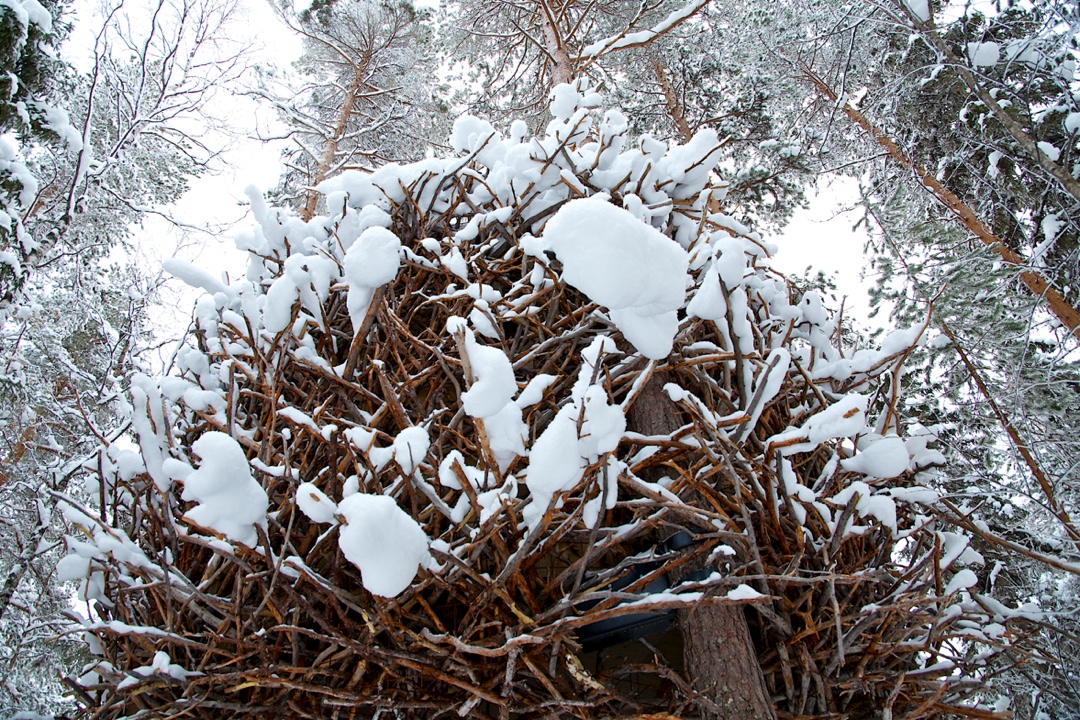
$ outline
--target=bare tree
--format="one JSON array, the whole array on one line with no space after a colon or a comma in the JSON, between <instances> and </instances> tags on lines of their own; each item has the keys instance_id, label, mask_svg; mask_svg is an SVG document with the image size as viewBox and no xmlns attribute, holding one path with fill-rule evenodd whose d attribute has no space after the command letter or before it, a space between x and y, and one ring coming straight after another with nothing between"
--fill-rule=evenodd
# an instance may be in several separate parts
<instances>
[{"instance_id":1,"label":"bare tree","mask_svg":"<svg viewBox=\"0 0 1080 720\"><path fill-rule=\"evenodd\" d=\"M109 251L131 242L133 226L150 214L170 216L167 206L185 191L189 179L207 171L219 152L204 141L211 120L203 110L212 95L233 82L244 69L243 53L224 39L234 8L231 3L161 0L140 8L119 4L106 9L99 21L91 68L84 76L72 73L65 103L72 123L53 122L68 142L39 147L26 158L37 179L37 191L19 221L28 238L21 274L0 286L10 316L0 329L0 632L0 711L57 709L62 703L57 673L74 668L82 658L73 642L55 639L69 629L70 590L56 570L66 523L55 509L57 493L83 494L91 489L71 481L87 461L113 463L117 456L98 455L126 429L121 398L146 342L146 309L160 280L131 264L108 259Z\"/></svg>"}]
</instances>

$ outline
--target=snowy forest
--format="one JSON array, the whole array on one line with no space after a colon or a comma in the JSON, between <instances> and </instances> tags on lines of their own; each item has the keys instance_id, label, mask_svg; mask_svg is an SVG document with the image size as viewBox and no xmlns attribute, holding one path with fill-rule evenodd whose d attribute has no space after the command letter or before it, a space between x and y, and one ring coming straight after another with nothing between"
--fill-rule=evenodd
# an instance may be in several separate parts
<instances>
[{"instance_id":1,"label":"snowy forest","mask_svg":"<svg viewBox=\"0 0 1080 720\"><path fill-rule=\"evenodd\" d=\"M1067 0L312 0L266 0L0 0L0 717L27 720L150 718L486 718L502 720L1080 719L1080 6ZM797 214L842 186L870 291L869 317L849 310L852 278L777 270L778 238ZM179 207L193 188L235 165L230 147L244 139L280 148L280 178L251 177L234 225ZM268 27L297 41L299 58L252 47L249 38ZM183 250L220 241L235 245L236 264ZM822 257L837 253L827 237L796 238ZM273 120L255 128L252 107Z\"/></svg>"}]
</instances>

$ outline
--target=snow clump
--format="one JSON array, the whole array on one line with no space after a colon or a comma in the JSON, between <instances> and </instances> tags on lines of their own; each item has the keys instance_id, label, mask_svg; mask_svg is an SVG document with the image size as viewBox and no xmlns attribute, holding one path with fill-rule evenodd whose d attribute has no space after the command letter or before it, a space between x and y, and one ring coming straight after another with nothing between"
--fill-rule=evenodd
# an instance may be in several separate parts
<instances>
[{"instance_id":1,"label":"snow clump","mask_svg":"<svg viewBox=\"0 0 1080 720\"><path fill-rule=\"evenodd\" d=\"M1000 49L998 43L988 42L976 42L967 44L967 51L969 59L973 67L992 67L997 64L1000 58Z\"/></svg>"},{"instance_id":2,"label":"snow clump","mask_svg":"<svg viewBox=\"0 0 1080 720\"><path fill-rule=\"evenodd\" d=\"M200 467L184 477L183 501L196 501L198 505L185 513L184 517L201 526L219 533L232 541L254 548L259 543L255 526L266 529L266 514L269 504L266 492L254 479L244 453L238 442L224 433L213 431L204 434L192 444L192 452L201 459Z\"/></svg>"},{"instance_id":3,"label":"snow clump","mask_svg":"<svg viewBox=\"0 0 1080 720\"><path fill-rule=\"evenodd\" d=\"M649 359L660 360L670 355L678 326L677 310L684 304L689 258L687 253L675 242L650 225L645 224L628 211L610 204L606 196L599 195L586 199L573 200L565 204L545 226L542 239L563 265L563 280L586 294L590 299L609 308L612 321L635 348Z\"/></svg>"},{"instance_id":4,"label":"snow clump","mask_svg":"<svg viewBox=\"0 0 1080 720\"><path fill-rule=\"evenodd\" d=\"M360 570L363 587L374 595L390 598L397 596L410 586L420 568L428 568L431 561L428 538L419 524L398 506L392 497L357 493L342 500L337 509L346 523L340 530L339 546L346 558Z\"/></svg>"},{"instance_id":5,"label":"snow clump","mask_svg":"<svg viewBox=\"0 0 1080 720\"><path fill-rule=\"evenodd\" d=\"M401 242L394 233L382 227L374 226L365 230L346 252L344 263L345 278L349 286L347 304L354 331L359 333L377 288L390 282L396 277L400 264Z\"/></svg>"}]
</instances>

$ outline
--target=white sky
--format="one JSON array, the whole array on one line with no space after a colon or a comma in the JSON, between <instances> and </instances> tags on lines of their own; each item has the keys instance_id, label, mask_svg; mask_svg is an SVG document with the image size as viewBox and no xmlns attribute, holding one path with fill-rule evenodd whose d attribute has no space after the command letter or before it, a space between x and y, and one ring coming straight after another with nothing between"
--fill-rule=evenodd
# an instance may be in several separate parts
<instances>
[{"instance_id":1,"label":"white sky","mask_svg":"<svg viewBox=\"0 0 1080 720\"><path fill-rule=\"evenodd\" d=\"M856 231L852 229L860 214L850 209L859 198L858 181L852 178L834 178L807 192L809 207L795 213L790 223L781 235L767 238L779 248L772 261L772 266L788 275L803 275L809 269L813 274L820 270L829 276L834 274L839 295L845 298L845 316L857 319L861 325L868 328L870 307L868 291L875 281L873 273L867 271L865 280L861 276L867 267L867 259L863 251L866 235L863 227ZM875 319L879 324L886 319L879 317Z\"/></svg>"}]
</instances>

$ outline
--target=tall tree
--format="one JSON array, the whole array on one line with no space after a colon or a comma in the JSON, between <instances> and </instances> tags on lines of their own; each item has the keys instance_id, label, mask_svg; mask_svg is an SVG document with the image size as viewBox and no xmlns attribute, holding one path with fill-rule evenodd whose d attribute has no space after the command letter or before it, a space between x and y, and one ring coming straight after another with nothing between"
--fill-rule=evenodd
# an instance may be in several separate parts
<instances>
[{"instance_id":1,"label":"tall tree","mask_svg":"<svg viewBox=\"0 0 1080 720\"><path fill-rule=\"evenodd\" d=\"M44 6L36 0L25 2L14 0L0 8L0 98L0 131L6 135L0 143L0 322L4 319L16 291L26 279L25 265L36 247L36 240L22 228L22 215L30 210L40 182L26 163L26 156L37 146L64 145L69 136L66 112L57 106L65 66L58 59L58 49L67 29L60 16L65 3L48 0Z\"/></svg>"},{"instance_id":2,"label":"tall tree","mask_svg":"<svg viewBox=\"0 0 1080 720\"><path fill-rule=\"evenodd\" d=\"M842 38L849 52L816 53L820 42L786 55L822 93L824 117L850 118L864 133L862 140L834 124L827 126L835 156L871 160L855 166L864 180L872 249L884 280L881 292L901 322L930 313L942 336L918 361L907 383L925 419L946 442L948 464L942 487L954 494L954 511L983 533L984 550L998 568L985 582L1018 602L1035 598L1047 612L1062 612L1073 603L1075 580L1068 572L1077 557L1074 421L1077 406L1075 353L1075 240L1071 237L1075 199L1048 160L1067 162L1076 140L1068 121L1074 102L1068 90L1072 55L1071 9L1059 3L1036 3L987 16L971 11L935 14L933 3L849 4L815 32L819 38ZM1075 690L1068 681L1073 627L1066 622L1047 628L1063 655L1055 663L1034 663L1018 675L1005 675L1002 687L1035 687L1014 705L1021 718L1075 706Z\"/></svg>"},{"instance_id":3,"label":"tall tree","mask_svg":"<svg viewBox=\"0 0 1080 720\"><path fill-rule=\"evenodd\" d=\"M282 80L266 73L256 93L273 101L296 147L287 151L285 159L287 170L274 196L301 209L308 218L314 215L319 194L312 189L322 181L347 169L376 167L391 161L415 160L422 157L443 114L434 97L435 62L432 53L432 32L425 14L417 11L408 0L389 2L366 0L359 2L318 2L300 14L293 11L290 4L274 6L279 16L304 39L304 53L295 65L295 74Z\"/></svg>"},{"instance_id":4,"label":"tall tree","mask_svg":"<svg viewBox=\"0 0 1080 720\"><path fill-rule=\"evenodd\" d=\"M161 1L128 16L118 6L106 10L98 29L91 70L83 77L70 70L65 81L67 113L53 112L53 127L66 141L28 149L24 164L34 179L35 192L22 209L19 226L27 251L3 291L11 315L0 328L0 435L3 472L0 482L0 633L5 639L0 668L0 712L55 710L61 706L59 676L83 659L71 650L74 643L55 639L70 629L70 589L56 570L65 524L55 508L57 493L81 495L87 490L71 478L125 428L122 397L145 342L145 304L153 296L154 276L127 262L109 258L110 251L130 249L134 225L150 213L167 214L165 207L187 188L187 179L204 171L216 152L200 142L193 131L209 94L238 74L241 57L227 53L228 41L216 37L231 10L226 5Z\"/></svg>"},{"instance_id":5,"label":"tall tree","mask_svg":"<svg viewBox=\"0 0 1080 720\"><path fill-rule=\"evenodd\" d=\"M463 97L472 109L493 117L527 118L534 127L545 121L549 94L555 86L580 78L592 78L594 86L603 73L600 62L625 50L649 47L697 14L709 0L651 0L643 3L612 0L585 3L578 0L527 0L523 2L482 2L478 0L462 0L449 5L447 22L453 30L445 35L456 59L464 61L468 84Z\"/></svg>"}]
</instances>

